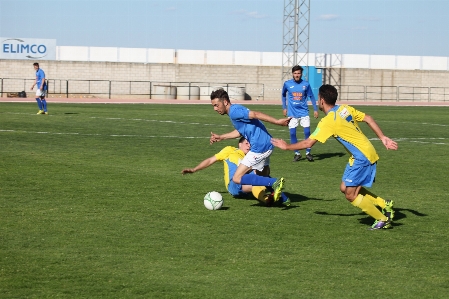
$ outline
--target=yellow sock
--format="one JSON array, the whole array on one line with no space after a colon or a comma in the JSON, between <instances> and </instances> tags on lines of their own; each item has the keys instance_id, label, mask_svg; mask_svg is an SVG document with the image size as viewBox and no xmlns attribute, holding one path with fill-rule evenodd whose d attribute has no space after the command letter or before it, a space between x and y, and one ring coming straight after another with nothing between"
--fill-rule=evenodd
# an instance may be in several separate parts
<instances>
[{"instance_id":1,"label":"yellow sock","mask_svg":"<svg viewBox=\"0 0 449 299\"><path fill-rule=\"evenodd\" d=\"M360 190L359 194L363 195L365 197L370 200L373 204L382 208L383 210L386 206L386 204L384 199L380 197L369 191L363 187Z\"/></svg>"},{"instance_id":2,"label":"yellow sock","mask_svg":"<svg viewBox=\"0 0 449 299\"><path fill-rule=\"evenodd\" d=\"M265 199L266 193L266 187L262 186L253 186L252 189L252 193L255 198L264 203L266 203Z\"/></svg>"},{"instance_id":3,"label":"yellow sock","mask_svg":"<svg viewBox=\"0 0 449 299\"><path fill-rule=\"evenodd\" d=\"M373 203L363 195L359 194L353 202L351 202L352 205L359 208L364 212L370 216L377 220L386 221L389 219L379 211Z\"/></svg>"}]
</instances>

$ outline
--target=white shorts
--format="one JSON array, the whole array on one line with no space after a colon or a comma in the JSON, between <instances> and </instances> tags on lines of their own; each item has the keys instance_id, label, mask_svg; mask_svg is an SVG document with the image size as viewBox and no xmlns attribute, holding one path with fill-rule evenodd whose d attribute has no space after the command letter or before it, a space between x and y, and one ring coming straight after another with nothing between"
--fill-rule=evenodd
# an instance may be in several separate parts
<instances>
[{"instance_id":1,"label":"white shorts","mask_svg":"<svg viewBox=\"0 0 449 299\"><path fill-rule=\"evenodd\" d=\"M36 91L36 96L39 97L45 97L46 95L46 90L42 90L38 88Z\"/></svg>"},{"instance_id":2,"label":"white shorts","mask_svg":"<svg viewBox=\"0 0 449 299\"><path fill-rule=\"evenodd\" d=\"M272 154L272 150L262 153L260 153L248 152L240 163L246 166L255 170L262 171L264 167L269 165L270 159L270 155Z\"/></svg>"},{"instance_id":3,"label":"white shorts","mask_svg":"<svg viewBox=\"0 0 449 299\"><path fill-rule=\"evenodd\" d=\"M298 124L302 126L301 127L305 128L306 127L310 127L310 117L308 116L303 116L305 117L295 118L291 118L288 126L289 128L290 129L298 127Z\"/></svg>"}]
</instances>

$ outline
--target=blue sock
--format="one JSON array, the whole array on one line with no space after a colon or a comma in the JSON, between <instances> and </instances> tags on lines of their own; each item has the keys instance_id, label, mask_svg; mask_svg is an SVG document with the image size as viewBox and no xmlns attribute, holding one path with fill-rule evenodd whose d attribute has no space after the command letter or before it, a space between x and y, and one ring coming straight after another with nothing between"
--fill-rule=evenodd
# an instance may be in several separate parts
<instances>
[{"instance_id":1,"label":"blue sock","mask_svg":"<svg viewBox=\"0 0 449 299\"><path fill-rule=\"evenodd\" d=\"M288 198L282 191L281 196L281 202L285 202Z\"/></svg>"},{"instance_id":2,"label":"blue sock","mask_svg":"<svg viewBox=\"0 0 449 299\"><path fill-rule=\"evenodd\" d=\"M241 179L241 185L263 186L272 186L277 180L278 179L274 178L259 176L253 173L248 173L250 174L245 174Z\"/></svg>"},{"instance_id":3,"label":"blue sock","mask_svg":"<svg viewBox=\"0 0 449 299\"><path fill-rule=\"evenodd\" d=\"M310 127L305 127L304 129L304 133L305 139L308 139L310 136ZM307 148L306 151L306 153L310 153L311 152L311 148Z\"/></svg>"},{"instance_id":4,"label":"blue sock","mask_svg":"<svg viewBox=\"0 0 449 299\"><path fill-rule=\"evenodd\" d=\"M296 128L291 128L290 130L289 128L290 138L291 144L297 143ZM299 154L299 150L296 150L295 153Z\"/></svg>"},{"instance_id":5,"label":"blue sock","mask_svg":"<svg viewBox=\"0 0 449 299\"><path fill-rule=\"evenodd\" d=\"M38 106L39 110L43 110L42 107L42 103L40 98L36 98L36 99Z\"/></svg>"},{"instance_id":6,"label":"blue sock","mask_svg":"<svg viewBox=\"0 0 449 299\"><path fill-rule=\"evenodd\" d=\"M44 112L47 112L47 104L45 99L43 99L41 100L42 104L42 105Z\"/></svg>"}]
</instances>

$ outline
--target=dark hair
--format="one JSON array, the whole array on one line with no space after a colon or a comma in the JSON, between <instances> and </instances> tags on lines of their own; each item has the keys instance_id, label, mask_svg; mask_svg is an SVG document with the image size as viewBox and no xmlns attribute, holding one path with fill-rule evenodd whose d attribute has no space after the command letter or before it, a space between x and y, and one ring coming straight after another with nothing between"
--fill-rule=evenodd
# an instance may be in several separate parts
<instances>
[{"instance_id":1,"label":"dark hair","mask_svg":"<svg viewBox=\"0 0 449 299\"><path fill-rule=\"evenodd\" d=\"M213 91L210 96L211 100L218 99L220 100L218 101L225 101L223 100L230 102L230 100L227 92L223 89L219 89L214 91Z\"/></svg>"},{"instance_id":2,"label":"dark hair","mask_svg":"<svg viewBox=\"0 0 449 299\"><path fill-rule=\"evenodd\" d=\"M303 72L303 68L301 66L297 65L293 67L292 68L292 73L299 70L302 72Z\"/></svg>"},{"instance_id":3,"label":"dark hair","mask_svg":"<svg viewBox=\"0 0 449 299\"><path fill-rule=\"evenodd\" d=\"M238 143L240 144L241 143L245 141L247 139L243 136L241 136Z\"/></svg>"},{"instance_id":4,"label":"dark hair","mask_svg":"<svg viewBox=\"0 0 449 299\"><path fill-rule=\"evenodd\" d=\"M323 84L319 89L319 97L323 98L326 104L334 106L336 102L338 97L338 93L337 89L333 86L328 84Z\"/></svg>"},{"instance_id":5,"label":"dark hair","mask_svg":"<svg viewBox=\"0 0 449 299\"><path fill-rule=\"evenodd\" d=\"M35 66L39 67L39 63L35 62L34 64L33 62L33 66Z\"/></svg>"}]
</instances>

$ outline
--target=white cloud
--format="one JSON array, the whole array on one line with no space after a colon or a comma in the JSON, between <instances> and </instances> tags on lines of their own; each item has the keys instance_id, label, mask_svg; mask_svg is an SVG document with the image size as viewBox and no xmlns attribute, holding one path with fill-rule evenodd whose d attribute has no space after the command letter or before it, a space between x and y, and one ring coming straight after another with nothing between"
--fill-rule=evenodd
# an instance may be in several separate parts
<instances>
[{"instance_id":1,"label":"white cloud","mask_svg":"<svg viewBox=\"0 0 449 299\"><path fill-rule=\"evenodd\" d=\"M330 14L323 14L325 15L320 15L319 18L321 20L329 21L330 20L335 20L339 18L339 16L338 15Z\"/></svg>"}]
</instances>

